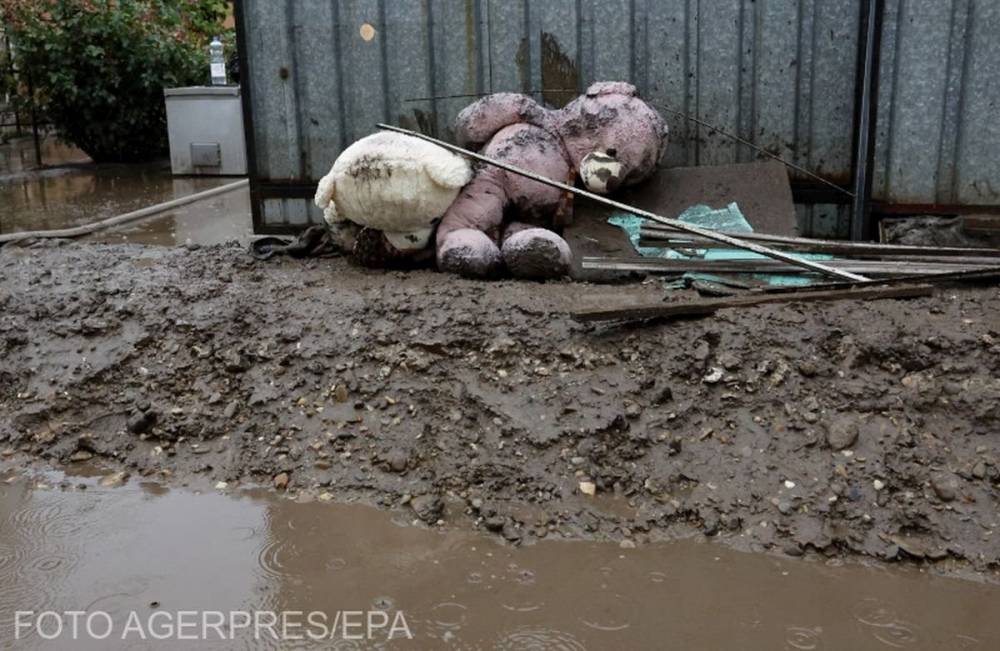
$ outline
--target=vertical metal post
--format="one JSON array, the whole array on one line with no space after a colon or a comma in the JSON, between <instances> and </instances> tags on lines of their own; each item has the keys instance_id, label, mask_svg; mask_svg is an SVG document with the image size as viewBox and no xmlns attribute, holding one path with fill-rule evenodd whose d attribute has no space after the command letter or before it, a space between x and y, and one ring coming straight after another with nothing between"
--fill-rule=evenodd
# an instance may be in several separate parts
<instances>
[{"instance_id":1,"label":"vertical metal post","mask_svg":"<svg viewBox=\"0 0 1000 651\"><path fill-rule=\"evenodd\" d=\"M254 234L262 232L263 219L262 200L259 184L252 95L252 75L249 64L248 50L250 46L247 28L247 8L244 0L235 0L234 7L237 53L240 78L240 90L250 193L251 214Z\"/></svg>"},{"instance_id":2,"label":"vertical metal post","mask_svg":"<svg viewBox=\"0 0 1000 651\"><path fill-rule=\"evenodd\" d=\"M850 238L857 241L870 239L873 230L870 221L870 204L874 163L875 129L877 118L877 101L884 5L884 0L862 0L861 9L856 83L852 186L853 195Z\"/></svg>"}]
</instances>

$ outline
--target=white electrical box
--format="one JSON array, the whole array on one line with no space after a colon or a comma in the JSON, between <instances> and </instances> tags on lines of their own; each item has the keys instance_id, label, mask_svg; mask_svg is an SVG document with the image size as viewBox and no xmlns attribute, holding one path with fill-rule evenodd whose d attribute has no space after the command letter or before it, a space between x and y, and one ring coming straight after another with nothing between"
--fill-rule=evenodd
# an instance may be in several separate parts
<instances>
[{"instance_id":1,"label":"white electrical box","mask_svg":"<svg viewBox=\"0 0 1000 651\"><path fill-rule=\"evenodd\" d=\"M164 89L166 108L172 173L176 175L228 175L241 176L247 174L246 146L239 86L199 86Z\"/></svg>"}]
</instances>

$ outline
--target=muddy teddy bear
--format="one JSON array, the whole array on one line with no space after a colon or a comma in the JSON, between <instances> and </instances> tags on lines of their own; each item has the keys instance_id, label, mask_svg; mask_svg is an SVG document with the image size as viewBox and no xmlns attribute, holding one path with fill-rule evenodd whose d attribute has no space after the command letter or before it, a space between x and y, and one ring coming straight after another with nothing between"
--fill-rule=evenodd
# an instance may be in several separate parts
<instances>
[{"instance_id":1,"label":"muddy teddy bear","mask_svg":"<svg viewBox=\"0 0 1000 651\"><path fill-rule=\"evenodd\" d=\"M634 85L622 82L597 82L562 109L547 109L523 94L503 93L486 96L459 112L455 129L458 145L481 150L482 154L572 185L578 172L584 188L604 194L649 178L662 156L667 142L667 127L659 112L640 98ZM557 278L569 272L572 256L567 242L547 227L565 223L571 210L571 200L562 191L489 165L482 165L442 218L436 235L438 268L476 279L498 276L505 268L515 277L537 279Z\"/></svg>"},{"instance_id":2,"label":"muddy teddy bear","mask_svg":"<svg viewBox=\"0 0 1000 651\"><path fill-rule=\"evenodd\" d=\"M418 261L427 248L437 223L456 197L459 191L472 178L472 169L467 160L436 145L408 135L389 132L380 132L362 138L343 151L334 163L329 173L320 180L314 199L316 205L323 210L328 233L337 249L353 253L359 264L371 267L395 266L411 261Z\"/></svg>"}]
</instances>

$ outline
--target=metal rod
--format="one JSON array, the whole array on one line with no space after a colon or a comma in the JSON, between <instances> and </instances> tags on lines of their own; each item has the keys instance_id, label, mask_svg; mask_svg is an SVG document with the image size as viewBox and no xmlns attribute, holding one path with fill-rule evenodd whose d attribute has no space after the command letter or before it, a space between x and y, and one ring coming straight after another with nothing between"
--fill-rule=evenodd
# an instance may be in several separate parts
<instances>
[{"instance_id":1,"label":"metal rod","mask_svg":"<svg viewBox=\"0 0 1000 651\"><path fill-rule=\"evenodd\" d=\"M857 241L870 239L870 225L872 181L874 170L874 149L875 145L874 128L877 117L877 99L884 0L863 0L861 7L861 27L858 52L853 163L853 197L851 219L851 239Z\"/></svg>"},{"instance_id":2,"label":"metal rod","mask_svg":"<svg viewBox=\"0 0 1000 651\"><path fill-rule=\"evenodd\" d=\"M645 258L584 257L580 264L584 270L641 271L655 273L713 272L718 273L768 273L793 274L808 273L803 269L779 261L742 259L724 260ZM930 262L925 263L902 261L829 260L825 262L838 270L877 275L907 275L941 273L955 270L955 265ZM964 265L961 270L966 271L989 269L990 265L981 263Z\"/></svg>"},{"instance_id":3,"label":"metal rod","mask_svg":"<svg viewBox=\"0 0 1000 651\"><path fill-rule=\"evenodd\" d=\"M378 128L404 134L430 142L449 150L533 180L588 199L619 210L632 213L671 227L716 241L725 243L794 265L827 275L854 281L868 280L864 277L850 272L838 270L814 261L801 259L792 255L714 231L691 225L681 221L661 216L549 178L521 168L499 161L417 132L390 125L379 123Z\"/></svg>"},{"instance_id":4,"label":"metal rod","mask_svg":"<svg viewBox=\"0 0 1000 651\"><path fill-rule=\"evenodd\" d=\"M967 247L938 247L859 242L805 238L757 233L728 233L743 239L787 246L812 252L824 252L850 254L869 253L881 255L904 254L935 256L967 256L1000 257L1000 249ZM653 240L662 240L681 246L687 243L687 248L698 248L694 246L705 241L662 227L657 224L642 225L639 236Z\"/></svg>"},{"instance_id":5,"label":"metal rod","mask_svg":"<svg viewBox=\"0 0 1000 651\"><path fill-rule=\"evenodd\" d=\"M249 54L250 42L247 35L247 10L245 0L235 0L233 7L236 36L237 58L240 75L240 94L250 196L251 220L254 233L261 233L266 231L263 212L263 198L260 194L261 171L259 170L253 94L256 90L253 86L249 62Z\"/></svg>"}]
</instances>

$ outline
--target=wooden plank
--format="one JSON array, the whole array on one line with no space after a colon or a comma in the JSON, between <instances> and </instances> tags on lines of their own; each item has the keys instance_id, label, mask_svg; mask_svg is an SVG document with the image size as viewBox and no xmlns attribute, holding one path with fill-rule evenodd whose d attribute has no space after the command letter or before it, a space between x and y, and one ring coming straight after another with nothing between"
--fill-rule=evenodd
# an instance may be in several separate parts
<instances>
[{"instance_id":1,"label":"wooden plank","mask_svg":"<svg viewBox=\"0 0 1000 651\"><path fill-rule=\"evenodd\" d=\"M767 294L763 293L739 297L714 298L680 303L651 303L627 306L584 308L571 313L573 320L584 322L609 321L628 321L710 315L721 309L742 308L771 304L801 302L824 302L842 300L864 300L899 299L931 296L935 288L929 284L907 285L807 291L778 294Z\"/></svg>"}]
</instances>

